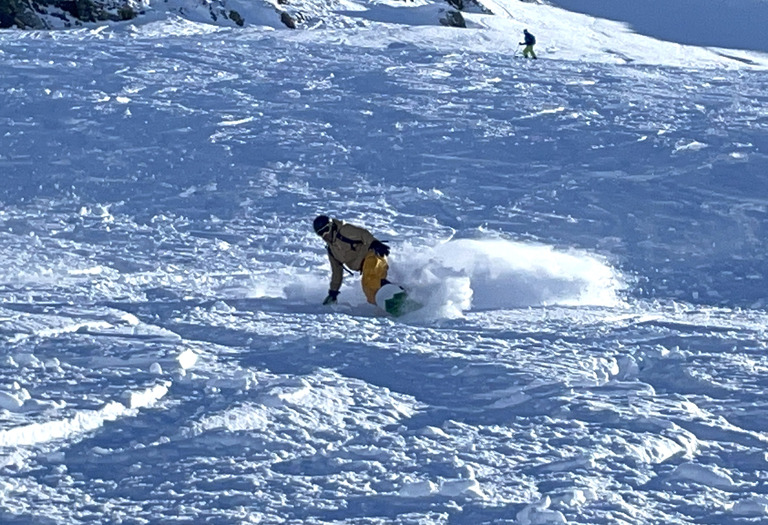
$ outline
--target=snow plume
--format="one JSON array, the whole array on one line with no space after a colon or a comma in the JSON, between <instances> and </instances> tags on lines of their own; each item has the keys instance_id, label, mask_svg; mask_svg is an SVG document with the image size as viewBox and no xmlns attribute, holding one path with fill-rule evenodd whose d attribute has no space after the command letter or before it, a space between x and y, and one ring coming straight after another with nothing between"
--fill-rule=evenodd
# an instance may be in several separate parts
<instances>
[{"instance_id":1,"label":"snow plume","mask_svg":"<svg viewBox=\"0 0 768 525\"><path fill-rule=\"evenodd\" d=\"M413 291L413 295L429 306L433 313L450 317L467 309L483 310L552 305L592 305L607 306L619 304L618 293L621 287L621 278L617 271L593 254L577 251L558 251L550 246L497 239L474 240L461 239L450 241L427 250L405 249L420 254L405 261L393 261L394 270L405 286Z\"/></svg>"}]
</instances>

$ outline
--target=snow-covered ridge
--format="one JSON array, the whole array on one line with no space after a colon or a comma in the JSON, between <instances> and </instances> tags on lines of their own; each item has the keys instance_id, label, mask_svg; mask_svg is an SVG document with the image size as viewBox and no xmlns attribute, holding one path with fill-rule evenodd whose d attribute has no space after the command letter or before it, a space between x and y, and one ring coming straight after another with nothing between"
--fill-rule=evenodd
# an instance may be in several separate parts
<instances>
[{"instance_id":1,"label":"snow-covered ridge","mask_svg":"<svg viewBox=\"0 0 768 525\"><path fill-rule=\"evenodd\" d=\"M35 3L11 2L0 11L0 27L16 27L24 29L60 29L91 25L104 21L140 23L173 14L189 20L221 26L238 27L256 26L278 28L352 27L362 22L354 13L373 10L372 19L383 21L407 20L411 24L439 24L463 27L465 23L460 11L481 11L479 5L473 0L462 1L424 0L411 1L397 0L321 0L135 0L83 0L79 2L63 3L57 0L43 0Z\"/></svg>"},{"instance_id":2,"label":"snow-covered ridge","mask_svg":"<svg viewBox=\"0 0 768 525\"><path fill-rule=\"evenodd\" d=\"M0 10L0 27L21 27L31 29L54 29L79 28L85 36L108 38L115 33L128 33L140 38L221 31L229 39L236 38L240 31L265 33L276 30L300 29L324 35L309 37L333 45L341 42L363 47L411 44L438 48L446 46L516 56L520 53L521 30L529 28L537 35L536 51L540 58L546 58L619 64L642 64L697 68L768 68L768 43L763 44L762 30L746 26L743 48L727 40L731 49L711 47L713 40L701 35L698 19L704 21L719 15L718 6L707 0L685 24L689 29L678 36L648 26L648 19L636 27L630 23L632 11L623 19L611 10L612 20L598 18L559 7L571 7L570 3L517 0L293 0L154 0L93 0L102 3L87 12L62 10L57 4L34 3L35 12L25 3L9 3L6 11ZM298 30L297 40L306 39Z\"/></svg>"}]
</instances>

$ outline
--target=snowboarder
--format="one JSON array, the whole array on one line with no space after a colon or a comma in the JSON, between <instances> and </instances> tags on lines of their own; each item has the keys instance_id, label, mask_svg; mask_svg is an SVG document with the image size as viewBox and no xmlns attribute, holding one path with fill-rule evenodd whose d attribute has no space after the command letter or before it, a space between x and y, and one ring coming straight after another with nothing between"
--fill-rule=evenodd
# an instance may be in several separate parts
<instances>
[{"instance_id":1,"label":"snowboarder","mask_svg":"<svg viewBox=\"0 0 768 525\"><path fill-rule=\"evenodd\" d=\"M328 294L323 302L324 305L335 304L340 291L344 270L360 271L362 275L361 282L363 291L369 303L376 304L375 297L377 292L383 285L387 284L388 263L386 258L391 251L388 246L375 238L368 230L324 215L318 215L313 222L314 231L325 241L332 272Z\"/></svg>"},{"instance_id":2,"label":"snowboarder","mask_svg":"<svg viewBox=\"0 0 768 525\"><path fill-rule=\"evenodd\" d=\"M529 53L533 59L538 59L533 49L536 42L536 40L533 34L529 33L527 29L524 29L524 42L520 42L519 45L523 45L527 46L523 50L523 57L528 58Z\"/></svg>"}]
</instances>

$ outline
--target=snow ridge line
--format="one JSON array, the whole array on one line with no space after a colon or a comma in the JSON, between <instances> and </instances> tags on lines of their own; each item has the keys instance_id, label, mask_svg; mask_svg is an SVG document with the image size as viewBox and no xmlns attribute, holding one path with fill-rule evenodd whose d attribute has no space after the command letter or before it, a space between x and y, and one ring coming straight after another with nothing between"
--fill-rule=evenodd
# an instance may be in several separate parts
<instances>
[{"instance_id":1,"label":"snow ridge line","mask_svg":"<svg viewBox=\"0 0 768 525\"><path fill-rule=\"evenodd\" d=\"M108 421L113 421L121 417L135 416L140 409L152 407L167 394L172 381L164 381L142 391L132 392L127 393L127 403L116 401L108 402L102 409L81 412L70 418L42 423L35 423L0 431L0 447L14 447L39 445L57 440L70 438L75 435L95 430Z\"/></svg>"}]
</instances>

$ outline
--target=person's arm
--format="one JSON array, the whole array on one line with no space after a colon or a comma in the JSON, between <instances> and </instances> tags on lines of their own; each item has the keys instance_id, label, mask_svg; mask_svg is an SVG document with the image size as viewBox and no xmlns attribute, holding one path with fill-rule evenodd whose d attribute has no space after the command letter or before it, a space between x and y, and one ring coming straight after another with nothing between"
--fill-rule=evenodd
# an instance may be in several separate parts
<instances>
[{"instance_id":1,"label":"person's arm","mask_svg":"<svg viewBox=\"0 0 768 525\"><path fill-rule=\"evenodd\" d=\"M343 278L343 265L332 255L330 248L328 248L328 254L331 267L331 282L329 288L328 293L323 302L323 306L337 303L337 298L339 294Z\"/></svg>"},{"instance_id":2,"label":"person's arm","mask_svg":"<svg viewBox=\"0 0 768 525\"><path fill-rule=\"evenodd\" d=\"M331 279L329 289L329 291L338 293L342 285L344 269L342 264L339 260L335 258L331 252L330 248L328 248L328 254L331 267Z\"/></svg>"}]
</instances>

